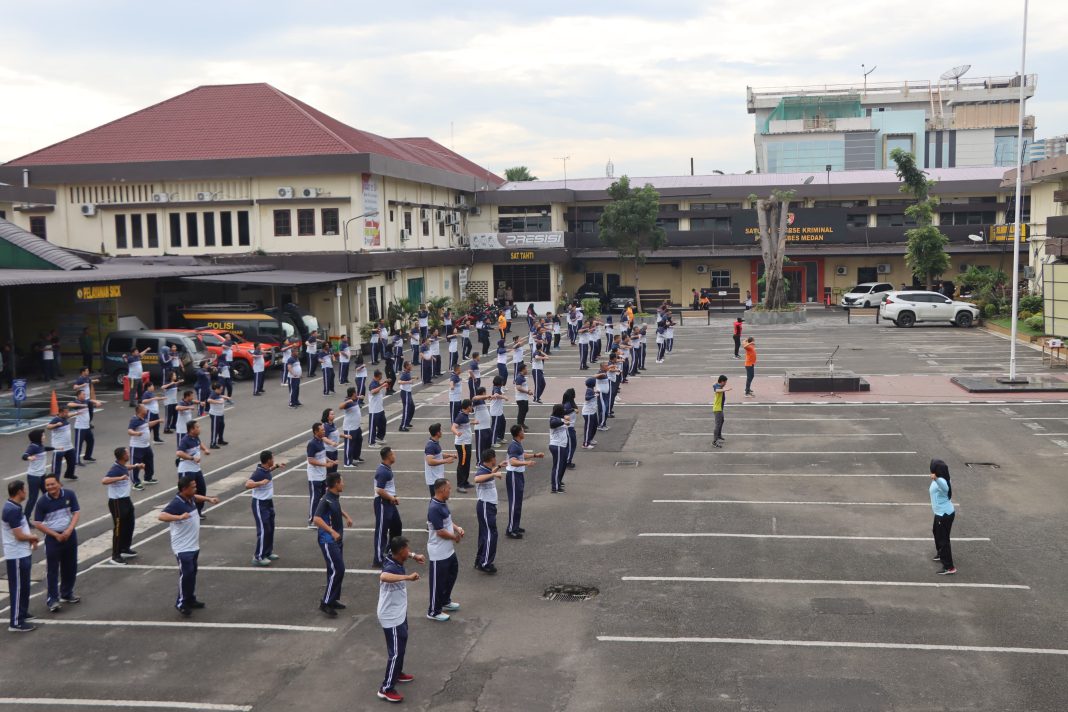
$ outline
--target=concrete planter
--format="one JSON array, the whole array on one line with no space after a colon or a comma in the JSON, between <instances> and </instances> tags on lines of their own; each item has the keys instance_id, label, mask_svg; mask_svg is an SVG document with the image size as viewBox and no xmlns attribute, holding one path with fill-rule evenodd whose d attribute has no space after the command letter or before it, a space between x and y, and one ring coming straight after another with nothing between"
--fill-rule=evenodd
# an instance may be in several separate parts
<instances>
[{"instance_id":1,"label":"concrete planter","mask_svg":"<svg viewBox=\"0 0 1068 712\"><path fill-rule=\"evenodd\" d=\"M750 310L744 313L745 319L749 324L756 325L773 325L805 323L807 321L805 309L798 309L800 310L776 312L778 311L764 311Z\"/></svg>"}]
</instances>

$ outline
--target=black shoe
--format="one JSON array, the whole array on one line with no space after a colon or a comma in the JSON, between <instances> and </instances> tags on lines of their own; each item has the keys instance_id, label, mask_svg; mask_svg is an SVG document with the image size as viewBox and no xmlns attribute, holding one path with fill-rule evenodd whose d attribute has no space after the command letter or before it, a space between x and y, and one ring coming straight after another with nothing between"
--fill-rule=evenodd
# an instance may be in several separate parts
<instances>
[{"instance_id":1,"label":"black shoe","mask_svg":"<svg viewBox=\"0 0 1068 712\"><path fill-rule=\"evenodd\" d=\"M514 539L524 539L523 534L519 532L506 532L505 535L507 538Z\"/></svg>"},{"instance_id":2,"label":"black shoe","mask_svg":"<svg viewBox=\"0 0 1068 712\"><path fill-rule=\"evenodd\" d=\"M75 595L71 595L67 597L61 597L60 601L63 603L72 604L76 604L81 601L80 597Z\"/></svg>"},{"instance_id":3,"label":"black shoe","mask_svg":"<svg viewBox=\"0 0 1068 712\"><path fill-rule=\"evenodd\" d=\"M135 550L129 549L120 553L120 555L123 559L130 558L135 558L138 556L138 552Z\"/></svg>"},{"instance_id":4,"label":"black shoe","mask_svg":"<svg viewBox=\"0 0 1068 712\"><path fill-rule=\"evenodd\" d=\"M184 617L190 617L193 611L188 607L176 607L179 613Z\"/></svg>"},{"instance_id":5,"label":"black shoe","mask_svg":"<svg viewBox=\"0 0 1068 712\"><path fill-rule=\"evenodd\" d=\"M329 606L336 610L343 610L348 607L340 602L332 602Z\"/></svg>"},{"instance_id":6,"label":"black shoe","mask_svg":"<svg viewBox=\"0 0 1068 712\"><path fill-rule=\"evenodd\" d=\"M83 457L83 460L87 462L94 462L98 461L94 458L90 456L87 456ZM163 441L158 441L161 442Z\"/></svg>"},{"instance_id":7,"label":"black shoe","mask_svg":"<svg viewBox=\"0 0 1068 712\"><path fill-rule=\"evenodd\" d=\"M360 458L356 458L354 461L355 463L360 464L364 463L365 461L364 459Z\"/></svg>"},{"instance_id":8,"label":"black shoe","mask_svg":"<svg viewBox=\"0 0 1068 712\"><path fill-rule=\"evenodd\" d=\"M491 575L497 573L496 567L492 564L484 566L475 563L474 568L482 573L491 574Z\"/></svg>"},{"instance_id":9,"label":"black shoe","mask_svg":"<svg viewBox=\"0 0 1068 712\"><path fill-rule=\"evenodd\" d=\"M321 603L319 607L320 611L329 617L333 618L338 616L337 610L325 603Z\"/></svg>"},{"instance_id":10,"label":"black shoe","mask_svg":"<svg viewBox=\"0 0 1068 712\"><path fill-rule=\"evenodd\" d=\"M721 448L722 446L719 441L714 440L712 443L712 446L716 448Z\"/></svg>"},{"instance_id":11,"label":"black shoe","mask_svg":"<svg viewBox=\"0 0 1068 712\"><path fill-rule=\"evenodd\" d=\"M575 469L576 467L577 466L573 463L568 463L567 465L567 469Z\"/></svg>"},{"instance_id":12,"label":"black shoe","mask_svg":"<svg viewBox=\"0 0 1068 712\"><path fill-rule=\"evenodd\" d=\"M64 479L74 481L79 479L78 476L74 475L66 475L65 474Z\"/></svg>"},{"instance_id":13,"label":"black shoe","mask_svg":"<svg viewBox=\"0 0 1068 712\"><path fill-rule=\"evenodd\" d=\"M219 442L218 440L218 445L220 445L225 446L231 444L227 441L221 440Z\"/></svg>"},{"instance_id":14,"label":"black shoe","mask_svg":"<svg viewBox=\"0 0 1068 712\"><path fill-rule=\"evenodd\" d=\"M515 531L521 534L522 534L526 532L525 528L519 527L514 530Z\"/></svg>"}]
</instances>

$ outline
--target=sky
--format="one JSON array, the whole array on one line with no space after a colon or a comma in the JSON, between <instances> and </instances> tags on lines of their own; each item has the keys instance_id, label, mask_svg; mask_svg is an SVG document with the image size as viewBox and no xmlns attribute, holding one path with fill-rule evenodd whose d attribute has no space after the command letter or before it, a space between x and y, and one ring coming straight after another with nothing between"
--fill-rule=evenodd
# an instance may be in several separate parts
<instances>
[{"instance_id":1,"label":"sky","mask_svg":"<svg viewBox=\"0 0 1068 712\"><path fill-rule=\"evenodd\" d=\"M876 68L868 81L933 80L955 65L972 64L968 77L1011 76L1020 70L1023 0L898 0L828 0L810 5L782 0L633 1L441 2L374 3L276 0L168 3L118 0L70 1L36 0L32 12L17 12L13 0L0 0L5 40L0 63L0 162L12 159L203 84L267 82L350 125L386 136L429 136L501 175L508 166L525 165L541 179L557 179L567 177L599 177L611 159L617 175L647 176L688 174L692 156L697 173L740 172L754 168L753 120L746 110L746 88L861 83L861 64ZM1068 133L1068 77L1063 39L1068 36L1068 13L1062 0L1031 0L1026 73L1038 74L1037 90L1026 111L1036 116L1038 138Z\"/></svg>"}]
</instances>

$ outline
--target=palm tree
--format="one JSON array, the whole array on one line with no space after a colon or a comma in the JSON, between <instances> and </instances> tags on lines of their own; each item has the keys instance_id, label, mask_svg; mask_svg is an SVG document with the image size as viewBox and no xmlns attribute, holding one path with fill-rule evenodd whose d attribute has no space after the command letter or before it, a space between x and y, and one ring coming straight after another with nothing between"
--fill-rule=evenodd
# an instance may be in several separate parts
<instances>
[{"instance_id":1,"label":"palm tree","mask_svg":"<svg viewBox=\"0 0 1068 712\"><path fill-rule=\"evenodd\" d=\"M539 180L536 176L532 176L527 166L516 166L505 169L505 179L511 182L522 182Z\"/></svg>"}]
</instances>

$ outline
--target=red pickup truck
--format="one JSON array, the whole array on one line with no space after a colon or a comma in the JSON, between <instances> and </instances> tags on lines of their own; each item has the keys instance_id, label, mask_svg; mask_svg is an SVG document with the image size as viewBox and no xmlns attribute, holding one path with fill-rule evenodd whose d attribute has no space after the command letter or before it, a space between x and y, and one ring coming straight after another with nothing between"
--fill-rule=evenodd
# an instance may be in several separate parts
<instances>
[{"instance_id":1,"label":"red pickup truck","mask_svg":"<svg viewBox=\"0 0 1068 712\"><path fill-rule=\"evenodd\" d=\"M193 334L198 335L210 354L217 356L221 354L225 335L229 334L233 345L233 376L235 380L245 380L250 378L252 373L253 351L255 344L235 334L222 330L202 328L198 329L167 329L162 331ZM261 343L266 367L271 367L275 357L277 344L270 344L265 342Z\"/></svg>"}]
</instances>

